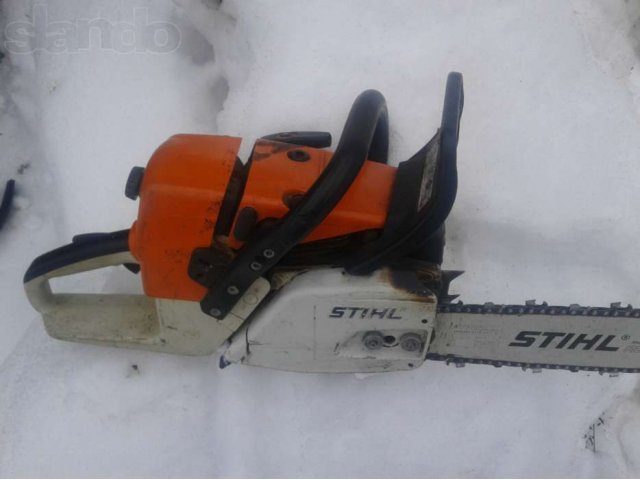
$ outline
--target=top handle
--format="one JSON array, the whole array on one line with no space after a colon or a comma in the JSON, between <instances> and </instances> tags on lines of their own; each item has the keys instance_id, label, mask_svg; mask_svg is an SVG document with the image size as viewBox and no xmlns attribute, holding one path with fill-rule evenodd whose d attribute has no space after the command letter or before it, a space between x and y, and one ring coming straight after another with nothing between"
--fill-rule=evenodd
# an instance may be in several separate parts
<instances>
[{"instance_id":1,"label":"top handle","mask_svg":"<svg viewBox=\"0 0 640 480\"><path fill-rule=\"evenodd\" d=\"M218 319L222 319L254 281L275 265L288 253L305 238L328 216L345 194L357 176L367 158L378 162L387 163L389 138L388 117L386 102L382 94L375 90L367 90L358 96L351 109L338 145L331 160L322 173L295 207L291 210L267 233L260 238L245 245L224 273L217 278L223 279L211 286L201 302L202 311Z\"/></svg>"}]
</instances>

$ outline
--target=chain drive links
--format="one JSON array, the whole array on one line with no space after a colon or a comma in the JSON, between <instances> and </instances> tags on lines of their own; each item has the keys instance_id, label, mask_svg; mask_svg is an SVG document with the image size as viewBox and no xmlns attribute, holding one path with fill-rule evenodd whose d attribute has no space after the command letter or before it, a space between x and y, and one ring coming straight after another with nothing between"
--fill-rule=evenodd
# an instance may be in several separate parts
<instances>
[{"instance_id":1,"label":"chain drive links","mask_svg":"<svg viewBox=\"0 0 640 480\"><path fill-rule=\"evenodd\" d=\"M514 315L581 316L616 317L627 317L640 318L640 308L634 308L630 305L624 306L620 303L612 303L610 307L585 307L575 304L568 306L551 306L546 303L536 304L534 300L525 302L525 305L511 305L495 304L490 302L483 304L446 303L438 305L438 313L457 313L477 315ZM444 355L427 352L426 359L440 361L460 367L466 364L476 364L491 365L495 367L509 366L520 367L524 370L531 369L534 373L544 369L568 370L573 372L582 371L590 371L602 374L633 373L640 373L640 368L624 368L579 366L538 363L530 363L473 358L469 358L452 355Z\"/></svg>"}]
</instances>

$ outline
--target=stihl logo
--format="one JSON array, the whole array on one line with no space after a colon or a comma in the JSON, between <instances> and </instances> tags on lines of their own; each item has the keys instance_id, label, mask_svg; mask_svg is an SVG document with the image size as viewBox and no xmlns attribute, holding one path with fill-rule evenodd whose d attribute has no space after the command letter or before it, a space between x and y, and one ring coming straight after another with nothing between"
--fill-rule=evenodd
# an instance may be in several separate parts
<instances>
[{"instance_id":1,"label":"stihl logo","mask_svg":"<svg viewBox=\"0 0 640 480\"><path fill-rule=\"evenodd\" d=\"M368 318L375 319L402 319L402 317L396 314L396 308L386 308L380 309L356 307L349 307L335 306L331 311L329 317L334 318L359 318L364 319Z\"/></svg>"},{"instance_id":2,"label":"stihl logo","mask_svg":"<svg viewBox=\"0 0 640 480\"><path fill-rule=\"evenodd\" d=\"M590 336L585 334L554 332L520 331L509 345L509 346L520 347L531 347L535 345L539 348L574 349L580 348L583 350L610 351L616 351L620 348L609 345L616 337L616 335L608 335L606 336L598 334Z\"/></svg>"}]
</instances>

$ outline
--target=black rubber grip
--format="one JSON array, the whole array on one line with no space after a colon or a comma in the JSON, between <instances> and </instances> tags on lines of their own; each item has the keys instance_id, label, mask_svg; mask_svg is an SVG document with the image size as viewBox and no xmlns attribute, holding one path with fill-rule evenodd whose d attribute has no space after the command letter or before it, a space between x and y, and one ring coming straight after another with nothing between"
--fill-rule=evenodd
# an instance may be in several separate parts
<instances>
[{"instance_id":1,"label":"black rubber grip","mask_svg":"<svg viewBox=\"0 0 640 480\"><path fill-rule=\"evenodd\" d=\"M86 234L77 236L74 242L48 252L38 257L31 263L24 276L25 283L33 279L63 267L93 258L127 251L129 250L128 241L129 229L108 233L104 233Z\"/></svg>"}]
</instances>

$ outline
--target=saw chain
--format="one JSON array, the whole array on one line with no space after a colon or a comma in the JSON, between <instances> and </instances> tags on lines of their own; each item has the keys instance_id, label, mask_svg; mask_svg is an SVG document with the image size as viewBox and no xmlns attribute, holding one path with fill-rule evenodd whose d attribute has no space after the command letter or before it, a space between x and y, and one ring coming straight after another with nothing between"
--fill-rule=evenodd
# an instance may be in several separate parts
<instances>
[{"instance_id":1,"label":"saw chain","mask_svg":"<svg viewBox=\"0 0 640 480\"><path fill-rule=\"evenodd\" d=\"M462 302L438 304L437 311L439 317L451 314L457 314L463 317L498 317L507 319L527 315L550 317L592 317L598 319L605 317L622 318L640 318L640 308L634 308L630 305L623 306L621 302L613 303L608 307L592 307L573 304L566 306L550 305L546 302L538 303L534 300L529 300L524 305L510 304L496 304L489 302L482 304L466 304ZM517 367L537 373L544 369L567 370L574 372L583 371L597 372L614 376L620 373L640 373L640 368L604 367L600 366L574 365L567 363L551 363L505 360L499 360L454 354L429 351L426 355L426 359L445 362L462 368L467 364L474 364L491 365L498 368L505 366ZM622 335L623 340L628 340L629 335ZM533 331L528 333L541 333ZM567 336L571 334L561 334Z\"/></svg>"}]
</instances>

